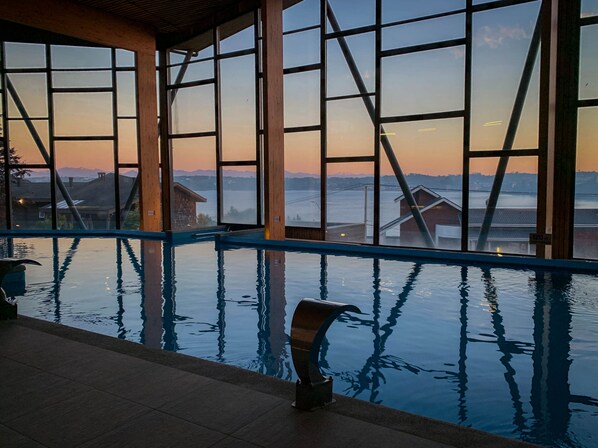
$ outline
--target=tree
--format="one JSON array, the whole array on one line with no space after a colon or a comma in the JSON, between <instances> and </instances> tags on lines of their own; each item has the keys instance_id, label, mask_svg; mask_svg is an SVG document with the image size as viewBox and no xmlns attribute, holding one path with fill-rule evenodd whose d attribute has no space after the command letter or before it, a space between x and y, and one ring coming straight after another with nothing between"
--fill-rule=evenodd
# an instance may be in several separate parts
<instances>
[{"instance_id":1,"label":"tree","mask_svg":"<svg viewBox=\"0 0 598 448\"><path fill-rule=\"evenodd\" d=\"M0 182L4 183L5 169L5 161L4 144L4 140L0 138ZM17 154L16 149L13 147L9 146L9 161L10 165L22 165L21 156ZM13 178L22 179L25 177L30 175L31 171L23 168L17 168L12 170L12 174ZM3 136L1 121L0 122L0 136ZM0 121L2 117L0 114Z\"/></svg>"},{"instance_id":2,"label":"tree","mask_svg":"<svg viewBox=\"0 0 598 448\"><path fill-rule=\"evenodd\" d=\"M1 136L3 136L1 121L2 116L0 114L0 229L5 226L6 213L5 200L5 193L6 189L5 184L5 168L6 160L5 162L4 140ZM14 147L9 146L8 151L9 165L21 165L22 163L20 154L18 155ZM30 175L31 171L23 168L13 168L11 175L13 179L22 179L25 177Z\"/></svg>"}]
</instances>

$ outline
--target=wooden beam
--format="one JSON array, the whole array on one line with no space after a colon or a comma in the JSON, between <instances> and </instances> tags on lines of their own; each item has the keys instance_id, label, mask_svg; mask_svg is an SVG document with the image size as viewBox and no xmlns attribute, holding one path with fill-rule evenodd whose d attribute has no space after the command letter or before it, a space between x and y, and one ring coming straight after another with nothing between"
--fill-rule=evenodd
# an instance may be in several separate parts
<instances>
[{"instance_id":1,"label":"wooden beam","mask_svg":"<svg viewBox=\"0 0 598 448\"><path fill-rule=\"evenodd\" d=\"M156 76L155 53L141 53L136 53L137 66L136 77L138 121L138 146L140 186L140 229L144 231L162 231L161 192L159 169L158 127L157 116L157 89Z\"/></svg>"},{"instance_id":2,"label":"wooden beam","mask_svg":"<svg viewBox=\"0 0 598 448\"><path fill-rule=\"evenodd\" d=\"M577 105L578 97L580 32L579 28L580 8L580 0L548 0L550 7L550 36L551 48L543 52L543 57L549 57L550 80L548 90L548 116L544 128L547 133L546 154L546 233L552 234L552 245L545 250L545 258L566 259L573 257L574 219L574 203L576 168L577 132Z\"/></svg>"},{"instance_id":3,"label":"wooden beam","mask_svg":"<svg viewBox=\"0 0 598 448\"><path fill-rule=\"evenodd\" d=\"M285 209L284 186L284 108L283 85L282 18L283 0L263 0L262 5L264 90L263 95L264 119L264 187L265 235L266 239L281 240L285 239Z\"/></svg>"},{"instance_id":4,"label":"wooden beam","mask_svg":"<svg viewBox=\"0 0 598 448\"><path fill-rule=\"evenodd\" d=\"M155 32L145 26L102 11L66 0L0 0L0 19L80 39L101 45L126 49L139 52L150 53L155 52Z\"/></svg>"}]
</instances>

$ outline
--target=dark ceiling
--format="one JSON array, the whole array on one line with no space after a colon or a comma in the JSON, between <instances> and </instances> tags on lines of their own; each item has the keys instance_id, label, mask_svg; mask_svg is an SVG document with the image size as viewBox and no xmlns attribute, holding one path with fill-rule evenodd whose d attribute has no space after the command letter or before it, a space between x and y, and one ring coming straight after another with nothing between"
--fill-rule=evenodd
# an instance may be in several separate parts
<instances>
[{"instance_id":1,"label":"dark ceiling","mask_svg":"<svg viewBox=\"0 0 598 448\"><path fill-rule=\"evenodd\" d=\"M189 39L207 30L255 9L259 6L261 0L71 0L77 3L104 11L131 21L146 25L158 34L158 48L167 48Z\"/></svg>"},{"instance_id":2,"label":"dark ceiling","mask_svg":"<svg viewBox=\"0 0 598 448\"><path fill-rule=\"evenodd\" d=\"M215 26L226 24L221 30L221 36L225 37L251 25L254 19L250 13L260 6L262 0L69 0L122 18L129 21L142 24L153 30L157 35L157 48L162 49L173 48L196 49L206 45L203 41L212 37L201 35ZM86 44L81 41L0 20L0 38L13 41L53 43L58 44ZM283 0L283 7L289 7L302 0Z\"/></svg>"}]
</instances>

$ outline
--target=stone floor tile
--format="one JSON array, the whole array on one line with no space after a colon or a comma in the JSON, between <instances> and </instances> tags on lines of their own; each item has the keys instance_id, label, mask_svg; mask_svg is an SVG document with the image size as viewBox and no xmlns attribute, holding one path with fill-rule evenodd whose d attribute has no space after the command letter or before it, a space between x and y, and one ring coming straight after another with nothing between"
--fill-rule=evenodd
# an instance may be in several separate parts
<instances>
[{"instance_id":1,"label":"stone floor tile","mask_svg":"<svg viewBox=\"0 0 598 448\"><path fill-rule=\"evenodd\" d=\"M87 392L90 388L70 380L43 372L38 371L33 375L29 375L21 377L14 377L9 381L0 381L0 421L5 422L17 418L30 412L37 411L69 398L70 397ZM0 372L4 373L0 366Z\"/></svg>"},{"instance_id":2,"label":"stone floor tile","mask_svg":"<svg viewBox=\"0 0 598 448\"><path fill-rule=\"evenodd\" d=\"M37 368L29 366L14 360L8 357L0 356L0 370L2 377L6 384L10 384L10 382L19 380L27 377L39 374L41 370Z\"/></svg>"},{"instance_id":3,"label":"stone floor tile","mask_svg":"<svg viewBox=\"0 0 598 448\"><path fill-rule=\"evenodd\" d=\"M213 448L259 448L261 445L257 445L232 437L228 437L213 445Z\"/></svg>"},{"instance_id":4,"label":"stone floor tile","mask_svg":"<svg viewBox=\"0 0 598 448\"><path fill-rule=\"evenodd\" d=\"M0 447L21 448L43 448L43 445L40 444L20 434L15 431L0 424Z\"/></svg>"},{"instance_id":5,"label":"stone floor tile","mask_svg":"<svg viewBox=\"0 0 598 448\"><path fill-rule=\"evenodd\" d=\"M101 390L108 387L113 384L149 370L156 364L129 356L105 350L102 350L101 355L89 357L81 360L74 359L57 367L49 370L51 373L75 380Z\"/></svg>"},{"instance_id":6,"label":"stone floor tile","mask_svg":"<svg viewBox=\"0 0 598 448\"><path fill-rule=\"evenodd\" d=\"M103 448L107 447L116 448L183 448L192 447L199 448L212 446L217 442L225 437L225 435L157 411L153 411L125 424L117 429L99 437L83 445L82 448Z\"/></svg>"},{"instance_id":7,"label":"stone floor tile","mask_svg":"<svg viewBox=\"0 0 598 448\"><path fill-rule=\"evenodd\" d=\"M14 420L9 421L6 425L15 430L49 447L64 448L74 447L115 429L127 422L148 412L148 408L139 405L99 391L94 390L68 399L58 403L30 413Z\"/></svg>"},{"instance_id":8,"label":"stone floor tile","mask_svg":"<svg viewBox=\"0 0 598 448\"><path fill-rule=\"evenodd\" d=\"M290 403L278 407L249 424L233 434L234 437L267 447L275 447L284 446L284 448L317 446L328 447L370 447L374 446L378 448L404 446L412 448L448 448L448 446L421 438L322 410L313 412L306 412L297 410L291 407Z\"/></svg>"},{"instance_id":9,"label":"stone floor tile","mask_svg":"<svg viewBox=\"0 0 598 448\"><path fill-rule=\"evenodd\" d=\"M196 389L206 386L215 382L214 380L208 378L160 365L157 364L142 373L122 379L105 387L104 390L110 393L155 409L162 407L166 405L183 399Z\"/></svg>"},{"instance_id":10,"label":"stone floor tile","mask_svg":"<svg viewBox=\"0 0 598 448\"><path fill-rule=\"evenodd\" d=\"M58 337L9 323L8 321L0 324L0 356L4 356L19 352L50 347L56 343L60 343L63 339Z\"/></svg>"},{"instance_id":11,"label":"stone floor tile","mask_svg":"<svg viewBox=\"0 0 598 448\"><path fill-rule=\"evenodd\" d=\"M57 369L66 364L75 363L79 363L92 360L111 352L95 347L66 339L60 338L49 346L44 345L31 348L7 355L12 359L28 365L49 371Z\"/></svg>"},{"instance_id":12,"label":"stone floor tile","mask_svg":"<svg viewBox=\"0 0 598 448\"><path fill-rule=\"evenodd\" d=\"M214 382L216 383L194 390L183 399L160 408L165 412L226 434L230 434L285 401L275 397L222 382Z\"/></svg>"}]
</instances>

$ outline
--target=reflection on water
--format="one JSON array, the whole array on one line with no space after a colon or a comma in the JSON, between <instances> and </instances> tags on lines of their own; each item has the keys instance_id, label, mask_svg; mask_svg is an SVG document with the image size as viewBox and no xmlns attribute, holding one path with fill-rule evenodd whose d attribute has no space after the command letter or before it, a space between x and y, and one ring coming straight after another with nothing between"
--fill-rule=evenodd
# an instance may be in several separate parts
<instances>
[{"instance_id":1,"label":"reflection on water","mask_svg":"<svg viewBox=\"0 0 598 448\"><path fill-rule=\"evenodd\" d=\"M289 345L290 322L295 306L302 297L316 297L356 304L366 315L343 315L330 330L322 346L320 366L335 379L335 390L353 397L545 445L564 447L588 447L597 445L598 389L594 380L598 372L598 309L595 296L598 284L596 276L490 267L474 267L305 253L245 249L215 250L212 243L172 246L161 242L118 239L0 239L0 256L25 256L39 259L45 266L27 271L29 292L19 303L21 313L145 344L235 365L288 380L294 380Z\"/></svg>"}]
</instances>

